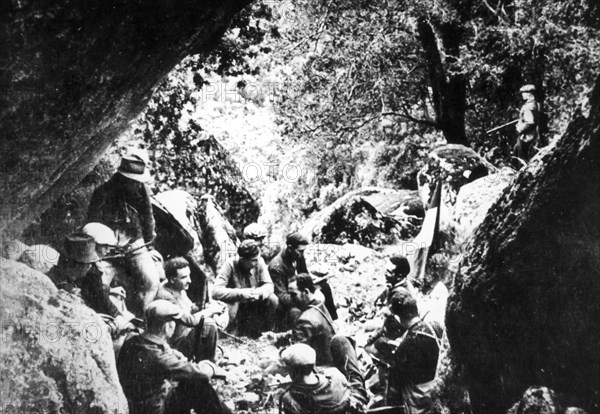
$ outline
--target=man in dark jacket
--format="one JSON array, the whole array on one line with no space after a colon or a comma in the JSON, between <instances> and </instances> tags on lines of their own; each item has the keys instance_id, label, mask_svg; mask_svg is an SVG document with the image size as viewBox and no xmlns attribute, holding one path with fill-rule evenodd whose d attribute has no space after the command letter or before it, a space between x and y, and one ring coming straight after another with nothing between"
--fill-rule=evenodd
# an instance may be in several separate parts
<instances>
[{"instance_id":1,"label":"man in dark jacket","mask_svg":"<svg viewBox=\"0 0 600 414\"><path fill-rule=\"evenodd\" d=\"M335 334L335 325L328 311L322 302L318 301L314 295L316 289L311 276L306 273L298 275L294 281L290 283L288 291L290 295L292 303L302 311L294 325L292 332L292 342L297 343L304 343L311 346L316 352L316 364L331 366L333 362L333 359L330 348L331 341Z\"/></svg>"},{"instance_id":2,"label":"man in dark jacket","mask_svg":"<svg viewBox=\"0 0 600 414\"><path fill-rule=\"evenodd\" d=\"M281 397L281 409L286 414L313 414L318 413L339 414L362 413L368 401L368 397L364 385L364 381L357 365L345 364L339 369L335 367L315 368L316 354L314 349L305 344L293 344L281 353L281 358L287 367L292 380L292 384ZM346 375L341 371L347 371Z\"/></svg>"},{"instance_id":3,"label":"man in dark jacket","mask_svg":"<svg viewBox=\"0 0 600 414\"><path fill-rule=\"evenodd\" d=\"M121 384L128 401L130 414L156 414L189 413L193 408L196 413L220 414L225 411L209 380L224 376L224 371L209 361L191 362L185 356L168 345L168 340L172 336L181 314L177 306L165 300L156 300L146 308L146 331L126 341L121 350L117 362L117 368Z\"/></svg>"},{"instance_id":4,"label":"man in dark jacket","mask_svg":"<svg viewBox=\"0 0 600 414\"><path fill-rule=\"evenodd\" d=\"M302 311L296 307L292 301L288 290L290 283L295 280L297 275L303 273L308 273L304 253L310 241L300 233L292 233L286 237L286 245L271 261L268 267L271 278L274 284L275 293L279 299L279 319L282 329L286 329L293 324ZM321 281L320 286L324 303L333 320L337 320L337 314L331 288L326 281Z\"/></svg>"},{"instance_id":5,"label":"man in dark jacket","mask_svg":"<svg viewBox=\"0 0 600 414\"><path fill-rule=\"evenodd\" d=\"M443 332L442 327L436 322L425 322L419 317L416 300L407 289L395 291L390 301L390 310L405 330L404 334L397 342L397 346L393 354L388 376L389 388L387 397L388 405L403 406L405 414L432 414L434 410L434 402L432 394Z\"/></svg>"},{"instance_id":6,"label":"man in dark jacket","mask_svg":"<svg viewBox=\"0 0 600 414\"><path fill-rule=\"evenodd\" d=\"M112 229L115 233L118 244L125 252L124 266L131 280L132 291L127 297L129 309L139 317L143 316L143 310L155 297L159 287L160 277L154 260L149 250L155 237L155 225L150 198L150 192L146 182L150 180L150 176L147 170L147 155L142 150L136 150L123 157L118 170L109 181L103 184L94 191L88 210L88 222L100 222Z\"/></svg>"}]
</instances>

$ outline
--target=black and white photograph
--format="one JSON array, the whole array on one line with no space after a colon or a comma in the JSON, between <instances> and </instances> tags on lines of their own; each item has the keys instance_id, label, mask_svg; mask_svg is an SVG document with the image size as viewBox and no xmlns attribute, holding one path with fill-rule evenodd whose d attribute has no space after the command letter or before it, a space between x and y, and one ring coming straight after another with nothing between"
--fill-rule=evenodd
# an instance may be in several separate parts
<instances>
[{"instance_id":1,"label":"black and white photograph","mask_svg":"<svg viewBox=\"0 0 600 414\"><path fill-rule=\"evenodd\" d=\"M0 0L0 414L600 414L600 1L587 0Z\"/></svg>"}]
</instances>

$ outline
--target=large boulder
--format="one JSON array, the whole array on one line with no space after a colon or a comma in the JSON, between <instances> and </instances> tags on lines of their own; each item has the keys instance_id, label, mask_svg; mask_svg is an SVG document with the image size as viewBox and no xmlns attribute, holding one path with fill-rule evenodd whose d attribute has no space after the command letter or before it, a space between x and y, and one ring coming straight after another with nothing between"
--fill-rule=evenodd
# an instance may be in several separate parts
<instances>
[{"instance_id":1,"label":"large boulder","mask_svg":"<svg viewBox=\"0 0 600 414\"><path fill-rule=\"evenodd\" d=\"M502 193L512 182L515 176L515 171L509 168L502 168L500 171L486 176L464 185L459 189L452 217L456 225L457 234L460 242L464 241L471 237L476 228L481 224L486 216L489 209L496 201Z\"/></svg>"},{"instance_id":2,"label":"large boulder","mask_svg":"<svg viewBox=\"0 0 600 414\"><path fill-rule=\"evenodd\" d=\"M600 412L600 292L600 108L600 77L591 100L592 108L589 119L579 118L572 122L564 136L551 148L545 149L520 171L513 184L488 211L486 218L475 232L449 300L446 320L449 338L455 358L464 367L469 383L473 412L491 414L505 412L531 384L544 384L567 398L569 405L579 406L592 413Z\"/></svg>"},{"instance_id":3,"label":"large boulder","mask_svg":"<svg viewBox=\"0 0 600 414\"><path fill-rule=\"evenodd\" d=\"M424 207L416 191L406 190L397 190L374 187L368 187L350 192L311 217L304 226L302 232L312 237L315 242L340 244L349 243L357 243L364 246L373 247L385 244L391 244L414 237L418 232L424 216Z\"/></svg>"},{"instance_id":4,"label":"large boulder","mask_svg":"<svg viewBox=\"0 0 600 414\"><path fill-rule=\"evenodd\" d=\"M2 171L0 211L0 229L9 236L15 236L56 199L91 170L112 141L128 127L128 123L144 108L157 84L186 54L202 52L214 47L233 17L250 0L227 0L216 2L185 0L176 2L161 0L154 1L136 0L125 1L105 0L76 1L72 0L52 1L25 0L4 2L0 22L3 44L0 60L0 82L2 89L0 111L0 167Z\"/></svg>"},{"instance_id":5,"label":"large boulder","mask_svg":"<svg viewBox=\"0 0 600 414\"><path fill-rule=\"evenodd\" d=\"M0 281L2 288L2 300L0 304L0 317L2 321L2 345L0 349L2 364L0 369L3 412L70 413L128 413L127 403L118 380L111 338L99 316L74 296L62 290L57 290L48 277L20 263L4 259L0 265Z\"/></svg>"}]
</instances>

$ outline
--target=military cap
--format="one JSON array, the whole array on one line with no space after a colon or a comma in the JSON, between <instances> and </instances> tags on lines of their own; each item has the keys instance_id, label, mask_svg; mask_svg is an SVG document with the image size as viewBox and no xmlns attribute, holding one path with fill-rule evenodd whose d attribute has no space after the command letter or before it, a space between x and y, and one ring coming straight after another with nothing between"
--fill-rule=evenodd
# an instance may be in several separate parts
<instances>
[{"instance_id":1,"label":"military cap","mask_svg":"<svg viewBox=\"0 0 600 414\"><path fill-rule=\"evenodd\" d=\"M245 258L247 259L252 258L259 255L260 251L260 246L256 241L251 239L247 239L242 242L238 248L238 254L241 258Z\"/></svg>"},{"instance_id":2,"label":"military cap","mask_svg":"<svg viewBox=\"0 0 600 414\"><path fill-rule=\"evenodd\" d=\"M65 238L64 245L65 257L72 262L87 264L98 262L100 259L96 252L96 243L93 237L81 232L76 232L66 236Z\"/></svg>"},{"instance_id":3,"label":"military cap","mask_svg":"<svg viewBox=\"0 0 600 414\"><path fill-rule=\"evenodd\" d=\"M292 233L287 236L286 241L287 245L293 246L296 247L302 245L308 245L310 242L307 237L298 232L294 232L296 233Z\"/></svg>"},{"instance_id":4,"label":"military cap","mask_svg":"<svg viewBox=\"0 0 600 414\"><path fill-rule=\"evenodd\" d=\"M167 320L172 319L180 319L182 315L181 309L176 305L166 300L159 299L154 301L149 304L145 311L145 315L146 319L150 321L154 321L158 319L163 319Z\"/></svg>"},{"instance_id":5,"label":"military cap","mask_svg":"<svg viewBox=\"0 0 600 414\"><path fill-rule=\"evenodd\" d=\"M281 359L286 365L291 366L314 365L316 361L316 352L313 348L306 344L298 343L299 344L294 344L284 350L281 354Z\"/></svg>"},{"instance_id":6,"label":"military cap","mask_svg":"<svg viewBox=\"0 0 600 414\"><path fill-rule=\"evenodd\" d=\"M520 92L535 92L536 90L535 86L532 84L526 84L520 88Z\"/></svg>"}]
</instances>

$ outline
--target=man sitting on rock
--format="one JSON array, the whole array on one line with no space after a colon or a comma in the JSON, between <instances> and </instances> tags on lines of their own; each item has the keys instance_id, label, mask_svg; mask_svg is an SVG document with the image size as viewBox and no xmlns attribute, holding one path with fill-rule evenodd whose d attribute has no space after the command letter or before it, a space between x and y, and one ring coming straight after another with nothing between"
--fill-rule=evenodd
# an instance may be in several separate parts
<instances>
[{"instance_id":1,"label":"man sitting on rock","mask_svg":"<svg viewBox=\"0 0 600 414\"><path fill-rule=\"evenodd\" d=\"M188 298L186 291L191 283L189 263L182 256L168 260L164 265L167 282L159 290L156 298L170 301L179 307L181 314L174 333L169 343L176 349L180 351L187 357L196 361L208 359L214 361L218 337L218 329L215 321L211 319L214 315L223 312L222 306L214 302L206 309L202 310Z\"/></svg>"},{"instance_id":2,"label":"man sitting on rock","mask_svg":"<svg viewBox=\"0 0 600 414\"><path fill-rule=\"evenodd\" d=\"M342 364L349 373L345 375L337 368L333 367L323 368L315 368L316 356L315 350L306 344L293 344L281 353L281 359L287 367L292 380L292 384L281 397L281 409L286 414L310 414L317 413L340 414L363 413L368 400L362 377L357 364Z\"/></svg>"},{"instance_id":3,"label":"man sitting on rock","mask_svg":"<svg viewBox=\"0 0 600 414\"><path fill-rule=\"evenodd\" d=\"M111 300L109 294L109 285L104 283L104 275L98 264L101 259L97 253L96 242L90 235L80 232L76 232L66 236L64 244L64 254L60 257L58 265L51 269L48 275L53 281L57 287L81 297L88 307L101 314L107 315L113 319L116 325L113 335L117 336L120 331L132 329L129 323L133 315L124 315Z\"/></svg>"},{"instance_id":4,"label":"man sitting on rock","mask_svg":"<svg viewBox=\"0 0 600 414\"><path fill-rule=\"evenodd\" d=\"M150 414L189 413L192 409L197 413L221 414L227 411L222 405L209 380L213 378L224 377L225 372L210 361L191 362L180 352L171 348L168 343L181 316L180 309L173 303L163 300L156 300L146 308L146 331L126 341L122 348L117 361L117 368L121 384L128 401L130 414Z\"/></svg>"},{"instance_id":5,"label":"man sitting on rock","mask_svg":"<svg viewBox=\"0 0 600 414\"><path fill-rule=\"evenodd\" d=\"M296 276L301 273L308 273L304 253L309 243L308 239L300 233L292 233L286 237L286 246L273 258L269 264L269 272L275 286L275 293L279 299L279 307L278 318L283 330L288 329L292 326L302 311L296 307L291 299L288 291L290 283L295 280ZM320 284L321 292L316 296L322 296L326 307L333 320L337 319L337 314L332 292L330 287L324 279Z\"/></svg>"},{"instance_id":6,"label":"man sitting on rock","mask_svg":"<svg viewBox=\"0 0 600 414\"><path fill-rule=\"evenodd\" d=\"M143 310L155 297L160 284L160 276L152 255L149 250L155 237L155 225L150 197L150 191L146 183L151 179L147 169L148 157L144 150L133 150L122 158L120 166L111 179L100 186L93 192L88 211L88 222L100 222L115 231L119 246L123 249L125 257L123 262L132 282L131 295L128 295L128 308L140 318L143 314Z\"/></svg>"},{"instance_id":7,"label":"man sitting on rock","mask_svg":"<svg viewBox=\"0 0 600 414\"><path fill-rule=\"evenodd\" d=\"M410 273L411 269L408 259L404 256L400 254L395 254L390 257L385 271L386 285L386 290L380 295L376 301L385 304L393 294L394 290L401 288L406 288L408 285L408 281L407 277Z\"/></svg>"},{"instance_id":8,"label":"man sitting on rock","mask_svg":"<svg viewBox=\"0 0 600 414\"><path fill-rule=\"evenodd\" d=\"M416 300L407 289L402 289L394 292L390 301L390 310L394 316L405 330L404 334L393 344L395 348L392 352L390 367L388 371L388 384L387 405L402 406L407 414L422 414L433 413L434 402L432 395L443 330L437 322L424 322L419 316Z\"/></svg>"},{"instance_id":9,"label":"man sitting on rock","mask_svg":"<svg viewBox=\"0 0 600 414\"><path fill-rule=\"evenodd\" d=\"M273 330L275 312L278 305L278 299L273 292L273 285L266 264L260 256L259 244L252 240L243 240L238 249L238 258L233 258L226 262L219 271L213 287L212 298L227 303L229 308L229 329L237 334L258 337L264 330Z\"/></svg>"}]
</instances>

